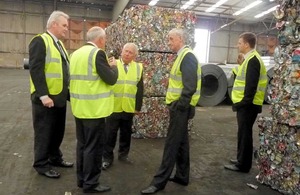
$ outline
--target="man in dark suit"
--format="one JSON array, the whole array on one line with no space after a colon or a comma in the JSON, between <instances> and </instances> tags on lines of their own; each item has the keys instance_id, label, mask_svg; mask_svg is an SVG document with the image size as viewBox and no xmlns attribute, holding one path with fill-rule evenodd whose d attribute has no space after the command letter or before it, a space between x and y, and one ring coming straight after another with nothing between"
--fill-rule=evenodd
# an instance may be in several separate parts
<instances>
[{"instance_id":1,"label":"man in dark suit","mask_svg":"<svg viewBox=\"0 0 300 195\"><path fill-rule=\"evenodd\" d=\"M233 111L237 112L238 133L237 154L237 159L230 159L230 164L224 166L225 169L233 171L248 173L252 167L253 145L253 125L258 115L262 110L262 106L264 99L265 90L267 85L267 80L266 69L260 55L256 50L256 41L257 39L255 34L250 32L246 32L239 35L238 46L238 51L244 55L244 60L238 68L236 72L236 76L233 87L232 92Z\"/></svg>"},{"instance_id":2,"label":"man in dark suit","mask_svg":"<svg viewBox=\"0 0 300 195\"><path fill-rule=\"evenodd\" d=\"M72 111L75 118L76 126L77 149L76 153L77 177L77 183L78 187L83 188L83 193L99 193L111 190L109 186L103 185L99 183L99 178L101 174L102 157L104 142L105 120L113 111L114 103L114 98L112 90L112 86L116 83L118 76L118 72L115 59L109 62L107 60L107 56L104 50L106 42L106 33L101 27L95 26L88 30L86 37L88 42L73 53L70 63L70 99Z\"/></svg>"},{"instance_id":3,"label":"man in dark suit","mask_svg":"<svg viewBox=\"0 0 300 195\"><path fill-rule=\"evenodd\" d=\"M188 127L188 120L194 117L195 111L195 107L200 97L201 77L201 69L197 59L190 48L185 45L186 39L186 34L183 29L172 29L168 35L168 44L171 50L177 53L177 57L173 65L170 73L169 84L166 96L166 103L169 108L170 119L167 137L164 149L163 158L159 169L151 182L150 186L141 191L142 194L153 194L165 188L165 186L169 180L184 186L189 185L189 175L190 167L189 150ZM174 176L170 178L170 177L176 164L176 171Z\"/></svg>"},{"instance_id":4,"label":"man in dark suit","mask_svg":"<svg viewBox=\"0 0 300 195\"><path fill-rule=\"evenodd\" d=\"M31 93L32 109L34 133L34 161L33 166L38 173L50 178L60 178L60 173L53 169L52 166L67 167L72 167L74 164L63 160L60 148L64 135L65 130L66 108L66 104L69 93L68 88L69 82L68 61L68 56L67 52L62 44L59 40L65 37L68 30L68 22L69 16L61 11L54 11L50 16L47 23L47 32L40 35L35 36L30 43L29 48L30 91Z\"/></svg>"}]
</instances>

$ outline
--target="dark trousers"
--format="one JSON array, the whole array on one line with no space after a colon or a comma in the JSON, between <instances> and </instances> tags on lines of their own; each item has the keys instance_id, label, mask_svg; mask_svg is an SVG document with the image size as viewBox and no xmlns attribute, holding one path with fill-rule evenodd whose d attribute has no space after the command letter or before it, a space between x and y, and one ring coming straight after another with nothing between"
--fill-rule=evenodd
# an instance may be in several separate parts
<instances>
[{"instance_id":1,"label":"dark trousers","mask_svg":"<svg viewBox=\"0 0 300 195\"><path fill-rule=\"evenodd\" d=\"M116 145L117 135L118 135L118 131L120 128L118 157L121 158L125 158L128 156L130 148L131 143L132 125L133 113L127 113L121 112L123 113L114 113L106 119L106 143L104 149L103 157L105 161L112 162L114 158L114 154L113 152Z\"/></svg>"},{"instance_id":2,"label":"dark trousers","mask_svg":"<svg viewBox=\"0 0 300 195\"><path fill-rule=\"evenodd\" d=\"M241 108L237 110L238 135L238 144L237 149L238 147L237 158L239 164L237 165L241 170L248 171L250 170L252 166L253 146L253 125L255 121L258 114L257 110L252 106L247 106Z\"/></svg>"},{"instance_id":3,"label":"dark trousers","mask_svg":"<svg viewBox=\"0 0 300 195\"><path fill-rule=\"evenodd\" d=\"M32 110L34 133L34 161L33 166L38 173L43 173L51 169L49 162L50 161L54 162L58 162L62 161L62 154L59 148L62 142L64 136L65 128L66 111L66 107L56 107L48 108L42 105L38 104L32 103Z\"/></svg>"},{"instance_id":4,"label":"dark trousers","mask_svg":"<svg viewBox=\"0 0 300 195\"><path fill-rule=\"evenodd\" d=\"M164 150L162 161L159 169L153 179L150 185L153 185L160 189L163 189L167 183L172 173L173 169L176 163L176 170L175 177L183 181L188 183L189 181L190 162L189 155L189 150L188 127L188 118L190 110L182 111L177 111L179 110L174 111L170 110L170 121L166 140Z\"/></svg>"},{"instance_id":5,"label":"dark trousers","mask_svg":"<svg viewBox=\"0 0 300 195\"><path fill-rule=\"evenodd\" d=\"M77 172L77 184L83 186L83 189L91 189L97 187L99 184L99 178L101 173L101 169L103 148L105 124L105 118L95 119L79 119L75 117L76 127L77 148L76 150L77 158L76 156Z\"/></svg>"}]
</instances>

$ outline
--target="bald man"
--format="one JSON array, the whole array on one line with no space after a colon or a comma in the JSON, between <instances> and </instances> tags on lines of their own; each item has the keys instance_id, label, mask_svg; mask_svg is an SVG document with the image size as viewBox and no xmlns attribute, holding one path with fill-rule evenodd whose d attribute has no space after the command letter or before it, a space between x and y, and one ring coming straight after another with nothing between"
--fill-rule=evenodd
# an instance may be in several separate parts
<instances>
[{"instance_id":1,"label":"bald man","mask_svg":"<svg viewBox=\"0 0 300 195\"><path fill-rule=\"evenodd\" d=\"M114 159L114 155L113 151L116 145L116 141L118 132L120 130L119 140L118 159L119 161L127 163L133 163L128 157L130 149L131 142L132 126L132 122L134 114L138 114L141 109L142 105L143 95L143 65L135 61L138 54L138 48L136 44L132 43L126 43L123 47L121 55L121 59L117 60L117 65L119 74L117 82L114 86L113 90L114 92L114 112L111 116L107 118L106 123L106 128L107 138L104 150L103 158L102 169L108 169L112 164Z\"/></svg>"}]
</instances>

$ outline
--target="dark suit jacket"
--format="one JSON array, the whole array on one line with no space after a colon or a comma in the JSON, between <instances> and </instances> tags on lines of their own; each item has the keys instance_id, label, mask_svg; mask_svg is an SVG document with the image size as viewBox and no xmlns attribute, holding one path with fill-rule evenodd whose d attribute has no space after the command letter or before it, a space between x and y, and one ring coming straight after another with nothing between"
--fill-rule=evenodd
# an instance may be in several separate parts
<instances>
[{"instance_id":1,"label":"dark suit jacket","mask_svg":"<svg viewBox=\"0 0 300 195\"><path fill-rule=\"evenodd\" d=\"M54 102L54 106L58 107L62 107L66 105L66 101L68 97L69 93L68 87L69 83L68 63L61 54L62 61L63 79L63 89L61 93L57 95L50 95L46 82L45 73L45 65L46 49L45 44L41 36L37 36L29 43L29 69L31 78L36 90L32 95L31 93L31 98L32 102L38 104L42 104L40 97L46 95L48 95ZM54 44L58 51L56 44ZM52 39L54 43L54 39L52 38Z\"/></svg>"}]
</instances>

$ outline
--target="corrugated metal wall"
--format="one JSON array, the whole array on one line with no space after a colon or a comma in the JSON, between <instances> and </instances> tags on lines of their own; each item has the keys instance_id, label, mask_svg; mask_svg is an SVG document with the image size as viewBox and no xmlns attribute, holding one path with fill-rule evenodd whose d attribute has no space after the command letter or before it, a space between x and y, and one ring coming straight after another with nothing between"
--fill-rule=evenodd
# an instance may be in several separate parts
<instances>
[{"instance_id":1,"label":"corrugated metal wall","mask_svg":"<svg viewBox=\"0 0 300 195\"><path fill-rule=\"evenodd\" d=\"M224 63L225 61L228 63L236 63L238 53L237 48L237 43L239 35L244 32L252 32L258 34L257 39L258 39L257 44L257 49L262 55L265 51L269 49L270 45L270 40L271 40L276 42L277 38L277 29L268 31L267 27L271 24L261 23L261 22L254 24L242 24L237 22L216 32L212 33L210 39L209 62L212 63ZM224 24L224 21L217 18L213 19L202 19L200 18L198 22L198 28L214 29L218 28Z\"/></svg>"},{"instance_id":2,"label":"corrugated metal wall","mask_svg":"<svg viewBox=\"0 0 300 195\"><path fill-rule=\"evenodd\" d=\"M23 59L28 57L28 45L32 37L37 34L44 32L47 20L49 16L54 9L54 3L50 1L24 0L0 0L0 67L23 68ZM70 29L68 39L64 41L66 47L68 48L69 52L72 52L83 44L85 40L85 32L93 25L99 25L105 27L107 21L110 21L112 13L94 8L85 6L67 5L61 2L56 4L58 10L64 11L71 16ZM257 33L266 31L266 27L260 23L261 24L241 24L237 23L231 25L212 34L211 35L209 58L209 62L216 63L221 63L228 62L235 63L237 55L237 51L236 46L238 37L242 32L249 31ZM215 19L208 20L199 18L198 21L197 27L210 29L214 29L223 24L221 20ZM265 34L260 34L261 38L258 47L259 52L260 51L266 50L268 39ZM276 37L276 31L269 32L266 33Z\"/></svg>"},{"instance_id":3,"label":"corrugated metal wall","mask_svg":"<svg viewBox=\"0 0 300 195\"><path fill-rule=\"evenodd\" d=\"M35 34L44 33L47 20L54 9L54 3L47 1L34 1L16 0L12 1L4 0L0 0L0 67L19 68L23 68L23 59L28 57L28 46L30 41ZM103 11L92 7L71 5L66 6L62 3L57 4L57 9L65 12L71 17L70 28L68 39L64 41L70 53L77 47L81 46L84 41L84 36L87 29L94 25L106 25L111 17L111 12ZM80 26L82 28L75 27L72 29L75 23L72 21L78 21L85 24Z\"/></svg>"}]
</instances>

